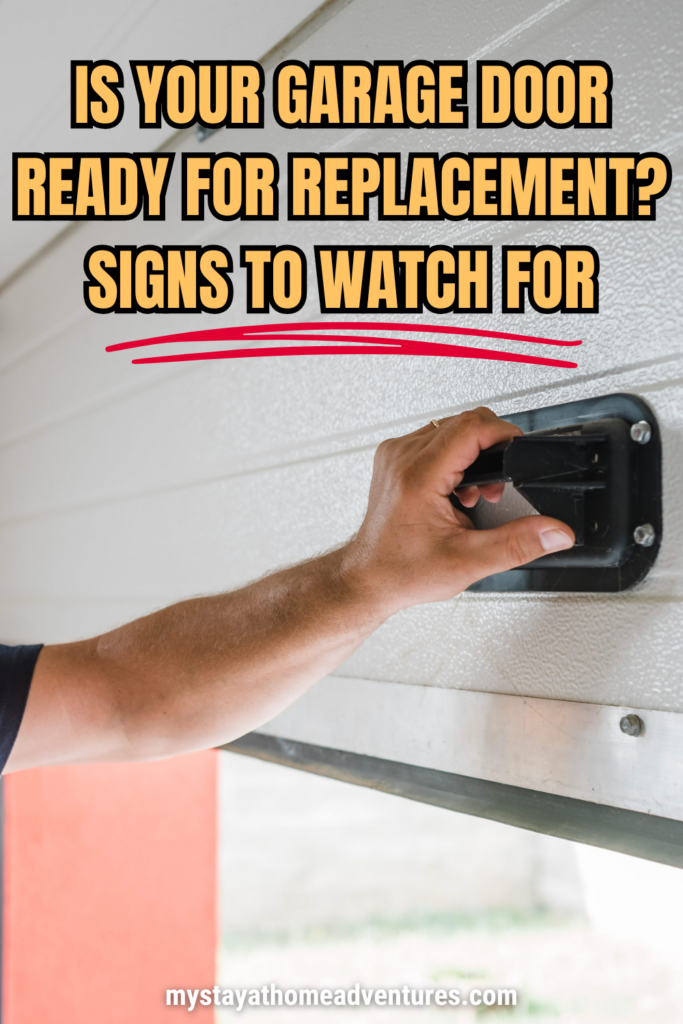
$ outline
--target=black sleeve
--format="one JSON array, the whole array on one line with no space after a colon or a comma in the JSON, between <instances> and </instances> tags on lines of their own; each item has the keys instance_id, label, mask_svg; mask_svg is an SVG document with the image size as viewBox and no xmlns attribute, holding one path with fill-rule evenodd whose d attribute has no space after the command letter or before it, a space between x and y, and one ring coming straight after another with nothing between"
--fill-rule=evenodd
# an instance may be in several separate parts
<instances>
[{"instance_id":1,"label":"black sleeve","mask_svg":"<svg viewBox=\"0 0 683 1024\"><path fill-rule=\"evenodd\" d=\"M16 739L23 716L36 662L43 645L8 646L0 644L0 772L3 770Z\"/></svg>"}]
</instances>

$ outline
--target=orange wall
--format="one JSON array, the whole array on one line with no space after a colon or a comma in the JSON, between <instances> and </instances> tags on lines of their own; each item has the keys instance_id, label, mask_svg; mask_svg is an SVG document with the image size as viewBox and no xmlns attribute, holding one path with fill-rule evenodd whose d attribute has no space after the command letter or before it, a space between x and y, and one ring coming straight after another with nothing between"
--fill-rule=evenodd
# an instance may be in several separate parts
<instances>
[{"instance_id":1,"label":"orange wall","mask_svg":"<svg viewBox=\"0 0 683 1024\"><path fill-rule=\"evenodd\" d=\"M6 787L3 1024L153 1024L174 1020L188 1011L165 1007L165 988L210 988L214 985L216 942L216 794L217 752L209 751L150 764L77 766L39 769L7 776ZM196 1006L192 1019L210 1020L212 1011Z\"/></svg>"}]
</instances>

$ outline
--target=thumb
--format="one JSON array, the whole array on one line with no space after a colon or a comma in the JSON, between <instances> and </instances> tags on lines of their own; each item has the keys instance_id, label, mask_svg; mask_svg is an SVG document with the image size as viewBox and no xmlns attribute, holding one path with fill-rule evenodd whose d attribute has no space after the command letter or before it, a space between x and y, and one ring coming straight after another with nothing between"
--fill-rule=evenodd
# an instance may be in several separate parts
<instances>
[{"instance_id":1,"label":"thumb","mask_svg":"<svg viewBox=\"0 0 683 1024\"><path fill-rule=\"evenodd\" d=\"M472 582L490 575L524 565L544 555L572 547L575 540L574 534L570 527L558 520L544 516L527 516L495 528L483 530L469 530L460 534L460 540L465 550L465 557L471 571Z\"/></svg>"}]
</instances>

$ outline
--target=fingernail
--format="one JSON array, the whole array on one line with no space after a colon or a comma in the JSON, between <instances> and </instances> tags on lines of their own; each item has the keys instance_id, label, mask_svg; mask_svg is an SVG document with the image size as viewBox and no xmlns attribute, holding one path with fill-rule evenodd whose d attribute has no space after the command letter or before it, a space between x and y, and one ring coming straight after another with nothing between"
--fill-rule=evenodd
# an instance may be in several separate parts
<instances>
[{"instance_id":1,"label":"fingernail","mask_svg":"<svg viewBox=\"0 0 683 1024\"><path fill-rule=\"evenodd\" d=\"M574 543L569 535L563 531L555 528L551 528L541 532L539 536L541 544L545 551L550 552L571 548Z\"/></svg>"}]
</instances>

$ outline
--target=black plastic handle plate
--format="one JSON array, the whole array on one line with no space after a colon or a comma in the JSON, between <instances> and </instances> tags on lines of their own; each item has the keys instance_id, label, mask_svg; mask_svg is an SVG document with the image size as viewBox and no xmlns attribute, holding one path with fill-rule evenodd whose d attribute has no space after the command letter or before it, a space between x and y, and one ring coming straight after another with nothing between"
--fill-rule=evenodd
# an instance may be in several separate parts
<instances>
[{"instance_id":1,"label":"black plastic handle plate","mask_svg":"<svg viewBox=\"0 0 683 1024\"><path fill-rule=\"evenodd\" d=\"M619 393L507 415L506 419L516 424L526 433L585 424L600 420L621 419L629 426L643 420L651 424L651 438L645 445L631 440L629 476L628 519L624 533L625 539L617 565L586 564L586 552L576 548L569 552L546 556L524 567L488 577L472 585L469 590L489 592L619 592L633 587L647 575L657 556L662 538L662 489L660 432L654 412L644 400L634 395ZM651 546L646 547L635 542L633 532L636 527L648 523L654 528L655 538ZM496 456L493 452L491 475L495 473Z\"/></svg>"}]
</instances>

